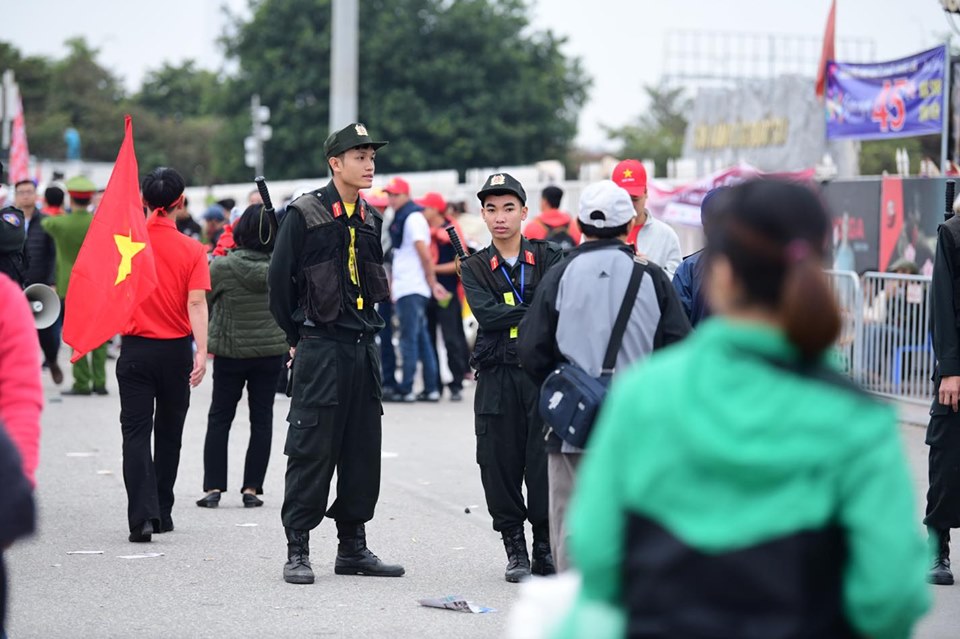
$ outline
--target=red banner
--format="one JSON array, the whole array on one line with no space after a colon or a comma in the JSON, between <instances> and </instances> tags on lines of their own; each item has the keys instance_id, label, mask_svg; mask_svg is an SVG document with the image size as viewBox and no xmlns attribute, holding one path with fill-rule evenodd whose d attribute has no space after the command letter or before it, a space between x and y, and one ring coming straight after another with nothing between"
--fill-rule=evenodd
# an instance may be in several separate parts
<instances>
[{"instance_id":1,"label":"red banner","mask_svg":"<svg viewBox=\"0 0 960 639\"><path fill-rule=\"evenodd\" d=\"M15 184L20 181L30 179L29 170L29 154L22 101L18 94L17 99L17 110L14 116L11 136L9 176L11 184Z\"/></svg>"},{"instance_id":2,"label":"red banner","mask_svg":"<svg viewBox=\"0 0 960 639\"><path fill-rule=\"evenodd\" d=\"M895 176L883 177L881 191L880 236L879 271L886 271L892 261L904 224L903 179Z\"/></svg>"}]
</instances>

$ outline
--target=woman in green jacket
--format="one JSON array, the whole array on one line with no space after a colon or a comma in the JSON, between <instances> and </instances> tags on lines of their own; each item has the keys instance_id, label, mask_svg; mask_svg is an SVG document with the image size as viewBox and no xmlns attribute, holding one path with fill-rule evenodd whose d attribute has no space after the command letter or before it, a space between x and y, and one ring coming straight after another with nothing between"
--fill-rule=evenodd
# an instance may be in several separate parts
<instances>
[{"instance_id":1,"label":"woman in green jacket","mask_svg":"<svg viewBox=\"0 0 960 639\"><path fill-rule=\"evenodd\" d=\"M196 503L201 507L217 507L222 493L227 490L227 450L229 433L245 384L247 388L251 430L246 456L241 498L245 507L259 507L264 503L258 497L262 492L271 446L274 396L283 355L287 350L285 336L274 320L268 308L267 275L276 232L270 217L263 213L261 204L247 208L234 227L235 248L222 257L214 259L210 266L211 290L207 297L210 309L209 352L215 355L213 367L213 391L204 450L204 489L207 494Z\"/></svg>"},{"instance_id":2,"label":"woman in green jacket","mask_svg":"<svg viewBox=\"0 0 960 639\"><path fill-rule=\"evenodd\" d=\"M583 579L579 600L558 634L568 637L630 636L657 639L905 638L930 604L925 582L926 557L915 518L912 490L893 408L864 394L829 366L827 351L838 333L840 318L821 265L831 222L815 194L803 186L768 180L743 184L722 195L716 222L708 231L706 295L716 315L687 339L618 378L611 389L583 464L568 521L572 554Z\"/></svg>"}]
</instances>

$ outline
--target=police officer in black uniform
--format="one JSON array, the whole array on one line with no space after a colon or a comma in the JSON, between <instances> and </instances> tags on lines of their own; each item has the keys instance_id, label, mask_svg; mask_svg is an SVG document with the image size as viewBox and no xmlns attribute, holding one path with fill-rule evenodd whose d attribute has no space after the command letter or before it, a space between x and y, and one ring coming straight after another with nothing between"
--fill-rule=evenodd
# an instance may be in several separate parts
<instances>
[{"instance_id":1,"label":"police officer in black uniform","mask_svg":"<svg viewBox=\"0 0 960 639\"><path fill-rule=\"evenodd\" d=\"M367 548L364 523L372 519L380 489L382 392L379 350L374 338L385 324L373 305L389 297L381 244L382 214L359 197L359 190L372 186L376 150L387 143L372 140L363 124L354 123L328 136L323 151L334 177L330 183L291 202L280 228L269 274L271 310L292 348L292 399L288 418L289 426L284 451L288 458L284 501L281 514L287 538L288 558L283 573L287 583L313 583L314 577L309 560L309 532L326 516L336 521L339 541L335 573L398 577L404 574L403 566L385 564ZM338 476L337 498L327 511L330 482L335 468Z\"/></svg>"},{"instance_id":2,"label":"police officer in black uniform","mask_svg":"<svg viewBox=\"0 0 960 639\"><path fill-rule=\"evenodd\" d=\"M501 532L508 560L505 579L515 583L530 574L548 575L555 572L549 541L546 456L543 443L544 431L538 412L539 389L520 367L517 351L518 326L525 315L543 274L563 257L560 247L552 243L524 238L520 232L521 223L527 216L526 195L522 185L507 173L490 175L478 194L482 208L482 216L493 238L490 246L463 260L461 267L465 294L479 325L479 332L471 365L479 372L475 400L475 428L477 439L477 461L494 530ZM533 526L533 563L532 568L523 531L527 519ZM525 505L521 488L525 478L528 499Z\"/></svg>"},{"instance_id":3,"label":"police officer in black uniform","mask_svg":"<svg viewBox=\"0 0 960 639\"><path fill-rule=\"evenodd\" d=\"M0 209L0 273L4 273L17 283L22 289L25 284L29 264L26 249L26 232L25 217L23 211L11 206Z\"/></svg>"},{"instance_id":4,"label":"police officer in black uniform","mask_svg":"<svg viewBox=\"0 0 960 639\"><path fill-rule=\"evenodd\" d=\"M929 488L924 521L935 553L934 564L927 578L932 584L949 585L954 583L949 557L950 528L960 528L960 416L958 402L960 395L960 258L960 217L953 216L939 227L931 291L931 320L934 351L937 363L934 380L938 392L932 404L926 438L929 449Z\"/></svg>"}]
</instances>

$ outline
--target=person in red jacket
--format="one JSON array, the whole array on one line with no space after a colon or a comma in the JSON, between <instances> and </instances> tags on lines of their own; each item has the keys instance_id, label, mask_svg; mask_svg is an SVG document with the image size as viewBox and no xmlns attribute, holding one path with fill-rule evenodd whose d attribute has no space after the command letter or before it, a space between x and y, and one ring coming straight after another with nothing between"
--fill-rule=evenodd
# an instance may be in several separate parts
<instances>
[{"instance_id":1,"label":"person in red jacket","mask_svg":"<svg viewBox=\"0 0 960 639\"><path fill-rule=\"evenodd\" d=\"M35 472L37 468L40 432L40 418L43 402L43 394L41 380L41 364L35 338L36 331L31 311L21 288L6 275L0 274L0 334L0 419L16 446L22 460L24 474L35 486Z\"/></svg>"},{"instance_id":2,"label":"person in red jacket","mask_svg":"<svg viewBox=\"0 0 960 639\"><path fill-rule=\"evenodd\" d=\"M581 231L571 215L558 209L563 196L563 190L556 186L551 185L544 188L541 195L540 215L528 222L523 230L523 235L528 239L536 239L545 240L557 243L565 250L579 245L581 240Z\"/></svg>"},{"instance_id":3,"label":"person in red jacket","mask_svg":"<svg viewBox=\"0 0 960 639\"><path fill-rule=\"evenodd\" d=\"M5 549L16 540L33 532L35 524L35 507L32 496L38 459L42 402L41 367L32 313L21 288L9 277L0 272L0 386L0 520L0 636L5 637L4 626L8 588L6 571L3 557Z\"/></svg>"}]
</instances>

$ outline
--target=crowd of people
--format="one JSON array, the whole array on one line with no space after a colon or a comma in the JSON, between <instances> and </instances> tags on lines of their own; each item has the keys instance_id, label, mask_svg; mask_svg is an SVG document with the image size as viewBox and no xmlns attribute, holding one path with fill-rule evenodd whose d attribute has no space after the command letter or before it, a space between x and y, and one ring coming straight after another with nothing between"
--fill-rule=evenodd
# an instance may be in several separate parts
<instances>
[{"instance_id":1,"label":"crowd of people","mask_svg":"<svg viewBox=\"0 0 960 639\"><path fill-rule=\"evenodd\" d=\"M141 544L171 531L182 434L192 392L214 361L199 507L216 508L227 491L227 440L246 386L251 430L240 491L244 507L259 507L269 464L276 392L289 393L281 519L288 547L282 577L290 584L313 584L309 534L326 518L334 519L338 538L335 574L401 577L405 566L382 560L368 547L365 524L373 518L380 490L383 402L462 401L465 382L475 381L476 460L493 528L503 539L508 583L577 569L583 580L576 603L555 625L556 636L739 637L837 636L905 637L928 606L926 553L913 518L912 491L893 410L861 392L830 367L828 351L840 331L839 313L822 268L830 227L828 215L809 188L772 179L712 191L702 204L706 249L682 261L677 233L647 212L647 175L642 162L625 159L607 179L586 187L573 214L561 210L564 193L557 185L542 189L539 216L530 220L525 186L504 171L489 175L476 195L491 244L460 255L449 230L463 237L457 206L435 191L416 196L402 177L386 183L387 211L372 207L363 195L374 186L376 156L387 145L356 122L329 135L322 150L332 179L274 213L253 192L244 211L227 201L209 205L199 226L189 213L183 178L174 169L159 167L142 178L141 192L159 285L124 328L117 366L129 541ZM62 190L47 188L41 209L32 181L15 184L16 203L0 212L0 300L5 310L0 317L0 417L14 446L0 436L0 463L21 456L21 481L9 480L0 516L0 549L33 527L29 486L36 468L41 404L40 357L57 385L65 378L58 362L60 322L36 334L20 289L28 283L44 283L65 297L72 266L91 222L94 183L75 177ZM75 363L69 395L108 394L105 349ZM947 583L950 529L957 519L943 515L931 535L937 544L936 583ZM938 474L940 511L960 487ZM475 344L469 347L462 320L468 309L479 325ZM334 472L336 498L328 505Z\"/></svg>"}]
</instances>

